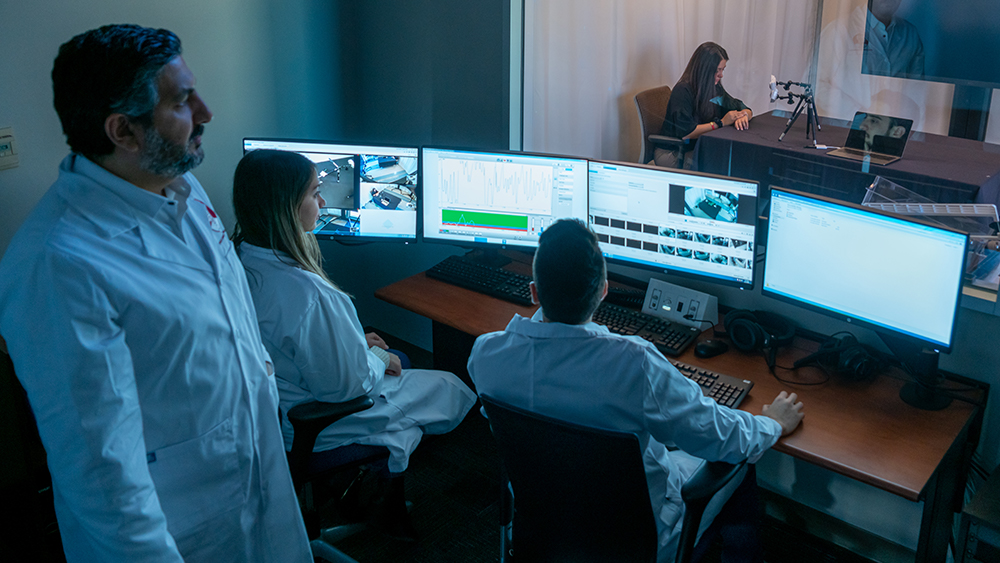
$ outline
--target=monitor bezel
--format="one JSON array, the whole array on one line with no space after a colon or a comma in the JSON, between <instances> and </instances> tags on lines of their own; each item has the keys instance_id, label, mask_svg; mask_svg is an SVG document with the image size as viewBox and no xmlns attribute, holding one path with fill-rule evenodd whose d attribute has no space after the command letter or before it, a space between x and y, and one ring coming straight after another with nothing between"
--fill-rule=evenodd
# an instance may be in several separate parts
<instances>
[{"instance_id":1,"label":"monitor bezel","mask_svg":"<svg viewBox=\"0 0 1000 563\"><path fill-rule=\"evenodd\" d=\"M411 244L419 242L422 229L422 170L420 156L421 149L420 145L374 142L274 137L263 137L252 136L242 138L244 155L247 153L246 146L247 141L254 141L338 145L365 148L414 149L417 153L417 180L414 188L417 204L415 211L416 217L413 235L397 236L357 235L349 235L330 233L313 233L318 240L331 240L346 244L353 243L366 243L377 242ZM360 153L344 153L351 154L355 157L355 195L356 201L361 201L360 186L361 179L360 172L362 164L360 160ZM355 212L361 208L354 208Z\"/></svg>"},{"instance_id":2,"label":"monitor bezel","mask_svg":"<svg viewBox=\"0 0 1000 563\"><path fill-rule=\"evenodd\" d=\"M718 277L709 274L660 265L636 262L631 260L609 256L602 251L606 260L610 264L630 267L647 271L676 276L697 281L703 281L728 287L733 287L743 290L753 290L758 273L756 265L757 247L757 241L760 225L757 216L757 210L761 196L760 183L754 180L708 173L682 169L666 168L647 164L601 159L588 159L592 163L616 165L667 173L672 173L713 179L747 183L756 185L756 199L754 211L754 232L753 236L754 256L751 268L752 271L749 282L735 279ZM588 165L588 226L593 227L590 221L589 190L589 163Z\"/></svg>"},{"instance_id":3,"label":"monitor bezel","mask_svg":"<svg viewBox=\"0 0 1000 563\"><path fill-rule=\"evenodd\" d=\"M761 269L761 292L763 296L800 307L852 325L869 329L880 335L929 348L942 353L949 353L954 346L958 312L961 307L961 299L964 283L964 274L968 255L969 235L963 231L929 222L913 216L904 216L881 210L816 194L775 186L771 186L768 196L769 214L765 229L769 235L770 215L773 211L771 197L775 191L818 201L892 219L961 235L966 239L955 299L955 303L947 345L903 331L891 328L875 322L817 305L767 289L766 283L768 246L764 250L764 258Z\"/></svg>"},{"instance_id":4,"label":"monitor bezel","mask_svg":"<svg viewBox=\"0 0 1000 563\"><path fill-rule=\"evenodd\" d=\"M420 161L419 167L422 175L424 168L424 158L425 150L435 150L474 153L562 159L578 161L582 161L585 168L589 169L589 159L584 157L560 154L524 151L487 149L436 145L425 145L420 147L419 155ZM429 235L426 231L426 223L424 219L425 207L421 206L420 211L420 223L421 242L427 242L437 244L448 244L462 248L494 250L516 250L533 254L537 246L537 241L533 244L506 244L493 242L460 241ZM577 218L587 224L587 216ZM586 196L589 198L589 185ZM421 178L421 187L425 182ZM589 199L587 207L589 210Z\"/></svg>"}]
</instances>

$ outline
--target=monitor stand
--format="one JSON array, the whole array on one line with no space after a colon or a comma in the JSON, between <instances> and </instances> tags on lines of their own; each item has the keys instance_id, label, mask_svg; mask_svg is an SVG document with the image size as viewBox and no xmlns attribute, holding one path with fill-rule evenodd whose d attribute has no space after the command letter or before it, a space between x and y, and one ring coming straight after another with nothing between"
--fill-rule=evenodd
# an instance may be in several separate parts
<instances>
[{"instance_id":1,"label":"monitor stand","mask_svg":"<svg viewBox=\"0 0 1000 563\"><path fill-rule=\"evenodd\" d=\"M924 348L900 337L880 334L882 340L892 352L905 366L914 380L903 385L899 394L901 399L907 404L923 410L935 411L944 409L952 402L951 398L943 394L938 384L941 378L938 369L939 352Z\"/></svg>"}]
</instances>

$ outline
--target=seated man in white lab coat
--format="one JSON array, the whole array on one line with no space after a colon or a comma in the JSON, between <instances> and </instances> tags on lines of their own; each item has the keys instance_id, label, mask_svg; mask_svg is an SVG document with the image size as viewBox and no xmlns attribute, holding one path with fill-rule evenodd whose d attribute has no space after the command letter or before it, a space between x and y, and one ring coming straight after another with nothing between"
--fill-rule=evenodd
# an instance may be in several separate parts
<instances>
[{"instance_id":1,"label":"seated man in white lab coat","mask_svg":"<svg viewBox=\"0 0 1000 563\"><path fill-rule=\"evenodd\" d=\"M683 377L647 340L617 335L590 321L595 310L607 292L606 267L594 233L578 220L560 220L543 232L534 258L531 294L541 307L531 319L515 315L505 330L478 337L467 366L478 391L535 412L580 424L637 433L641 443L648 443L644 453L647 482L659 537L658 560L671 562L675 556L682 512L681 487L702 459L735 462L748 458L754 462L781 437L795 430L803 416L795 394L781 393L773 403L764 407L763 417L721 406L703 396L697 384ZM706 528L717 515L732 526L722 531L725 561L762 560L756 532L753 471L749 471L742 484L737 479L714 498L705 513L702 527ZM666 445L676 446L679 450L669 452Z\"/></svg>"},{"instance_id":2,"label":"seated man in white lab coat","mask_svg":"<svg viewBox=\"0 0 1000 563\"><path fill-rule=\"evenodd\" d=\"M46 452L62 544L68 561L313 562L288 470L277 416L278 396L269 357L262 344L244 270L207 195L190 171L202 161L201 135L212 114L195 89L195 79L182 58L180 42L173 32L116 24L83 33L61 46L52 71L55 106L72 152L61 162L58 178L15 235L0 265L0 328L33 411Z\"/></svg>"}]
</instances>

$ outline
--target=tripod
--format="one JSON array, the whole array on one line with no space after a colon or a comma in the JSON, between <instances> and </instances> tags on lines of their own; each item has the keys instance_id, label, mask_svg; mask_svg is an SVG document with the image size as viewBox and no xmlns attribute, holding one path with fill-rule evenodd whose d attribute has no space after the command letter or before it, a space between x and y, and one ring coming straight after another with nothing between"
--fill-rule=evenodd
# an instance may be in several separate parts
<instances>
[{"instance_id":1,"label":"tripod","mask_svg":"<svg viewBox=\"0 0 1000 563\"><path fill-rule=\"evenodd\" d=\"M773 86L781 85L789 93L785 96L779 96L776 89L772 89L771 102L781 99L787 99L789 105L797 102L792 114L778 140L780 142L804 110L807 114L806 135L807 141L811 140L813 148L817 146L816 134L821 128L818 122L818 115L816 110L811 84L795 82L776 82ZM800 95L790 91L792 85L803 87L803 91Z\"/></svg>"}]
</instances>

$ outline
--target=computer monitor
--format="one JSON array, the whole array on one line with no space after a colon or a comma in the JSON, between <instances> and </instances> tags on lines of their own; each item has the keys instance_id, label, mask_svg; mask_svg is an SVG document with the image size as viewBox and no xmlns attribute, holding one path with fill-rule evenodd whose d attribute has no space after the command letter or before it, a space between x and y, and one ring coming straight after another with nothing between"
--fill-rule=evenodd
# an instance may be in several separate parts
<instances>
[{"instance_id":1,"label":"computer monitor","mask_svg":"<svg viewBox=\"0 0 1000 563\"><path fill-rule=\"evenodd\" d=\"M320 210L320 218L314 231L318 238L326 239L413 242L417 236L419 177L419 152L416 146L365 145L319 141L279 139L245 138L244 152L260 149L296 151L315 163L321 180L320 191L327 204Z\"/></svg>"},{"instance_id":2,"label":"computer monitor","mask_svg":"<svg viewBox=\"0 0 1000 563\"><path fill-rule=\"evenodd\" d=\"M635 164L591 161L589 165L589 220L605 256L611 262L667 273L685 275L747 289L754 287L754 254L758 184L752 181Z\"/></svg>"},{"instance_id":3,"label":"computer monitor","mask_svg":"<svg viewBox=\"0 0 1000 563\"><path fill-rule=\"evenodd\" d=\"M762 294L799 305L854 324L874 329L898 358L918 380L918 388L909 388L928 395L937 379L937 352L949 352L953 345L955 323L962 287L968 237L966 233L853 204L772 186L764 266Z\"/></svg>"},{"instance_id":4,"label":"computer monitor","mask_svg":"<svg viewBox=\"0 0 1000 563\"><path fill-rule=\"evenodd\" d=\"M452 243L464 246L477 246L535 248L543 230L560 218L573 217L585 222L587 215L587 161L581 158L513 152L493 152L424 147L420 151L424 191L423 218L423 240Z\"/></svg>"}]
</instances>

